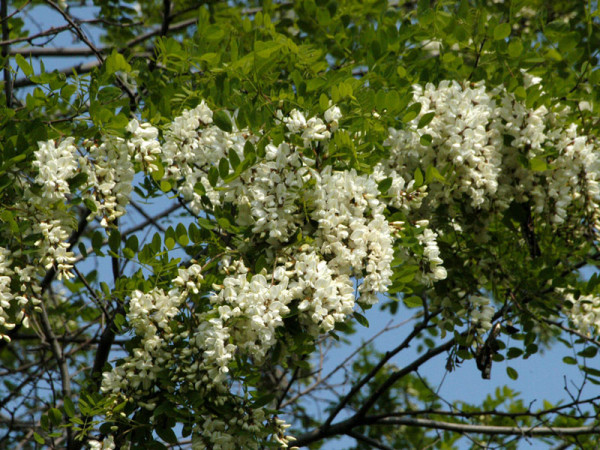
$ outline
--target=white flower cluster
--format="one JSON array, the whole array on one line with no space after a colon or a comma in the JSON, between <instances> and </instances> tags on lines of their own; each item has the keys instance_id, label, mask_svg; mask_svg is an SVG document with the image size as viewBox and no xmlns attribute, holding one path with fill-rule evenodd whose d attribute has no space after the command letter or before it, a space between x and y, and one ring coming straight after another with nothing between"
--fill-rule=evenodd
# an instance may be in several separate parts
<instances>
[{"instance_id":1,"label":"white flower cluster","mask_svg":"<svg viewBox=\"0 0 600 450\"><path fill-rule=\"evenodd\" d=\"M599 185L600 169L600 161L593 145L587 137L577 135L577 125L573 124L558 134L555 144L558 155L551 163L553 169L547 178L547 186L545 190L538 188L534 190L534 198L536 205L536 210L543 210L543 200L548 199L553 202L554 215L551 220L559 224L568 220L568 208L572 205L585 210L594 217L598 217L598 209L600 202L600 189Z\"/></svg>"},{"instance_id":2,"label":"white flower cluster","mask_svg":"<svg viewBox=\"0 0 600 450\"><path fill-rule=\"evenodd\" d=\"M472 344L482 344L485 336L492 327L492 320L495 313L495 309L489 297L477 294L469 294L463 291L458 291L455 296L445 296L439 305L443 308L442 313L443 319L438 325L441 330L441 334L442 338L446 336L447 331L444 325L447 323L451 324L455 324L458 319L468 323L472 332L469 337L473 339Z\"/></svg>"},{"instance_id":3,"label":"white flower cluster","mask_svg":"<svg viewBox=\"0 0 600 450\"><path fill-rule=\"evenodd\" d=\"M78 156L73 136L66 138L57 143L53 140L38 143L38 149L34 153L33 167L37 172L33 178L34 186L30 186L25 176L21 180L25 186L23 201L16 203L16 208L35 220L32 228L23 233L40 234L41 238L34 243L38 250L34 256L31 265L40 265L47 270L53 267L57 270L58 279L74 277L71 271L75 259L74 255L69 249L68 238L72 231L75 221L73 214L68 210L70 197L74 194L68 183L81 173L87 175L87 180L80 188L82 197L92 199L96 209L87 219L99 216L103 227L126 212L124 207L128 204L135 172L133 162L139 162L145 171L150 172L157 170L156 158L160 151L157 129L146 124L141 125L134 118L126 129L132 134L131 139L126 140L121 138L106 136L100 145L91 145L87 155Z\"/></svg>"},{"instance_id":4,"label":"white flower cluster","mask_svg":"<svg viewBox=\"0 0 600 450\"><path fill-rule=\"evenodd\" d=\"M67 181L77 173L78 167L77 161L75 157L76 151L73 137L69 137L61 141L57 147L55 141L38 142L38 150L34 152L35 159L32 165L39 170L34 182L42 188L42 197L51 203L58 201L64 201L66 197L71 192Z\"/></svg>"},{"instance_id":5,"label":"white flower cluster","mask_svg":"<svg viewBox=\"0 0 600 450\"><path fill-rule=\"evenodd\" d=\"M402 130L390 129L389 138L383 143L390 147L391 156L390 167L395 168L404 180L412 180L414 171L418 168L436 167L442 174L451 167L453 179L451 187L440 183L432 183L429 187L428 201L435 204L444 203L467 196L474 207L489 206L489 198L495 194L497 189L502 155L498 150L502 147L502 135L497 128L490 127L496 107L493 95L486 90L484 85L464 89L456 82L442 81L438 87L430 84L424 87L418 85L414 87L414 101L421 103L420 114L411 122L411 127L416 129L418 123L425 114L432 114L430 123L415 131L411 129ZM425 144L421 138L426 135L430 136L431 144Z\"/></svg>"},{"instance_id":6,"label":"white flower cluster","mask_svg":"<svg viewBox=\"0 0 600 450\"><path fill-rule=\"evenodd\" d=\"M34 193L36 189L27 187L25 191L24 202L17 202L17 208L25 210L27 215L35 219L34 226L28 231L33 234L40 234L41 238L34 243L38 250L37 257L32 261L32 265L41 265L47 270L53 267L58 271L58 279L74 277L71 272L74 255L69 249L67 240L72 228L73 220L65 208L71 194L69 180L75 176L79 170L76 154L76 149L73 138L69 137L61 141L57 146L54 141L38 142L38 150L33 153L35 158L32 164L37 171L34 181L41 193Z\"/></svg>"},{"instance_id":7,"label":"white flower cluster","mask_svg":"<svg viewBox=\"0 0 600 450\"><path fill-rule=\"evenodd\" d=\"M577 330L588 336L600 333L600 297L593 295L582 295L577 299L570 293L564 293L565 300L567 300L572 306L569 308L565 307L564 312Z\"/></svg>"},{"instance_id":8,"label":"white flower cluster","mask_svg":"<svg viewBox=\"0 0 600 450\"><path fill-rule=\"evenodd\" d=\"M92 440L88 441L88 446L90 450L112 450L116 449L116 445L115 445L113 436L107 436L101 441L96 440Z\"/></svg>"},{"instance_id":9,"label":"white flower cluster","mask_svg":"<svg viewBox=\"0 0 600 450\"><path fill-rule=\"evenodd\" d=\"M278 116L287 129L287 140L277 145L267 144L263 158L230 179L223 173L215 180L211 172L225 160L242 162L248 155L246 149L260 140L248 130L226 132L213 124L213 112L203 103L175 119L165 134L162 157L167 176L196 212L203 210L202 195L207 195L214 207L229 204L236 206L238 225L251 226L256 239L263 239L271 246L267 256L272 269L249 276L249 270L241 260L228 267L223 284L211 298L212 310L201 315L198 329L188 339L204 356L192 369L206 373L205 378L215 385L224 381L235 352L240 351L260 362L276 341L276 333L293 304L298 308L300 321L314 334L330 331L353 312L356 300L353 278L358 280L359 301L367 305L377 303L377 293L384 293L391 282L393 251L393 232L384 215L386 204L382 200L374 177L350 171L335 171L330 165L318 171L314 161L303 155L303 148L322 145L324 153L333 132L339 128L340 109L332 105L325 113L325 120L313 117L308 119L299 111L293 110L288 117ZM432 274L427 275L429 282L444 278L445 274L435 241L436 234L427 229L421 241ZM194 285L183 272L174 282L181 287L178 295L188 295ZM296 231L313 236L298 248L285 246ZM305 147L300 148L292 144L294 135L299 137ZM138 319L132 308L129 314L135 328ZM228 166L230 175L236 168Z\"/></svg>"},{"instance_id":10,"label":"white flower cluster","mask_svg":"<svg viewBox=\"0 0 600 450\"><path fill-rule=\"evenodd\" d=\"M492 306L489 298L481 295L472 295L468 297L468 305L469 303L468 311L472 324L476 326L477 335L480 339L488 331L492 328L492 322L491 322L495 312L495 308Z\"/></svg>"},{"instance_id":11,"label":"white flower cluster","mask_svg":"<svg viewBox=\"0 0 600 450\"><path fill-rule=\"evenodd\" d=\"M544 105L532 110L501 88L489 91L480 83L464 87L457 82L444 81L437 85L415 86L414 100L422 105L420 112L407 129L390 129L388 138L385 143L390 148L391 156L390 164L382 169L385 175L394 178L402 186L413 178L414 170L432 167L447 177L447 184L431 183L425 203L432 208L442 205L452 205L466 198L471 207L482 210L507 208L512 201L523 202L531 199L535 212L546 215L557 225L567 220L569 207L583 208L596 220L600 198L597 175L600 168L600 161L589 139L578 135L576 124L566 126L560 112L549 111ZM429 122L417 130L418 123L429 118ZM456 213L450 208L450 215Z\"/></svg>"},{"instance_id":12,"label":"white flower cluster","mask_svg":"<svg viewBox=\"0 0 600 450\"><path fill-rule=\"evenodd\" d=\"M376 182L368 176L359 176L355 171L333 172L328 167L316 177L317 181L314 196L314 210L311 216L319 224L314 245L328 261L328 268L338 275L351 275L363 280L358 290L361 294L360 300L367 304L377 303L377 293L387 291L392 273L390 266L393 256L391 229L383 213L386 205L379 200L380 195Z\"/></svg>"},{"instance_id":13,"label":"white flower cluster","mask_svg":"<svg viewBox=\"0 0 600 450\"><path fill-rule=\"evenodd\" d=\"M176 288L166 294L162 289L156 288L146 294L136 290L132 292L127 318L141 340L140 346L134 349L133 355L126 357L123 363L117 366L111 371L103 373L102 391L116 393L130 389L148 392L161 368L172 357L163 346L174 337L168 322L179 313L179 306L183 299Z\"/></svg>"},{"instance_id":14,"label":"white flower cluster","mask_svg":"<svg viewBox=\"0 0 600 450\"><path fill-rule=\"evenodd\" d=\"M227 420L216 416L203 416L199 421L200 425L200 429L193 442L193 448L211 448L223 450L236 449L234 448L255 449L260 448L255 439L251 436L259 434L264 431L264 423L267 418L263 409L258 408L247 411L240 407L235 412L234 417L245 417L245 421L241 425L241 431L236 419ZM271 421L276 431L273 434L273 439L280 448L288 448L288 444L295 439L291 436L285 436L285 430L290 426L280 419L275 419Z\"/></svg>"},{"instance_id":15,"label":"white flower cluster","mask_svg":"<svg viewBox=\"0 0 600 450\"><path fill-rule=\"evenodd\" d=\"M426 220L421 220L416 223L417 226L422 229L422 233L416 237L424 248L423 253L424 258L429 267L420 274L420 281L428 285L430 285L436 281L445 279L447 275L446 269L442 266L443 261L440 257L440 251L436 240L437 234L428 228L429 222Z\"/></svg>"},{"instance_id":16,"label":"white flower cluster","mask_svg":"<svg viewBox=\"0 0 600 450\"><path fill-rule=\"evenodd\" d=\"M83 171L88 177L87 188L91 191L88 195L93 202L96 210L91 213L88 220L98 217L103 227L107 227L111 222L125 214L131 192L133 188L133 180L135 175L134 162L140 163L144 171L150 173L159 169L156 164L157 156L162 152L158 138L158 130L146 123L141 124L134 118L129 123L125 130L132 134L129 139L108 135L103 137L102 141L99 145L93 144L89 146L87 157L79 159Z\"/></svg>"},{"instance_id":17,"label":"white flower cluster","mask_svg":"<svg viewBox=\"0 0 600 450\"><path fill-rule=\"evenodd\" d=\"M422 200L424 190L409 193L413 184L393 183L387 198L382 197L377 184L382 176L358 174L355 170L336 170L331 166L320 167L312 157L319 152L324 156L342 117L339 108L332 106L324 113L324 120L316 117L308 118L295 109L286 117L279 113L278 118L285 127L283 142L263 144L264 152L260 158L256 149L262 139L248 130L225 131L213 123L213 113L203 101L197 108L185 112L173 121L165 133L161 156L166 178L194 212L210 211L205 195L214 209L227 207L238 226L250 228L254 235L238 249L242 255L256 243L268 244L265 254L266 267L254 274L241 257L231 263L231 256L224 256L219 266L226 276L209 297L210 308L195 315L196 329L176 332L170 322L194 295L201 295L202 269L196 264L179 271L168 294L159 289L146 293L132 292L127 318L142 342L125 360L104 376L102 390L117 395L132 396L149 408L154 407L152 387L159 367L176 366L175 381L184 389L203 390L224 399L228 394L230 369L237 356L249 358L259 365L284 331L284 322L293 309L298 312L296 320L313 336L330 331L353 312L356 301L369 306L377 302L377 294L386 292L391 283L394 236L396 232L386 220L385 211L388 203L414 205ZM423 248L428 283L445 277L435 234L422 222ZM150 167L159 150L153 143L157 135L146 126L133 123L130 130L147 141L132 144L141 164ZM208 415L203 424L211 427L210 444L218 446L235 438L234 429L220 418ZM132 150L115 138L89 151L112 151L111 157L98 157L99 165L131 156ZM114 183L114 171L109 171L113 177L107 187L111 194L120 190ZM277 433L281 446L289 439L282 433ZM243 422L248 426L255 420L247 415ZM130 162L123 165L129 174L133 170Z\"/></svg>"},{"instance_id":18,"label":"white flower cluster","mask_svg":"<svg viewBox=\"0 0 600 450\"><path fill-rule=\"evenodd\" d=\"M190 208L197 213L203 210L201 195L195 190L196 184L201 183L211 201L218 202L218 194L211 185L208 179L208 173L211 167L217 167L220 159L226 156L229 147L234 145L233 140L224 132L215 126L206 127L212 123L213 114L204 101L194 109L184 111L182 115L174 119L169 128L165 133L165 141L162 147L162 160L165 166L166 176L177 182L177 188L179 192L189 204Z\"/></svg>"},{"instance_id":19,"label":"white flower cluster","mask_svg":"<svg viewBox=\"0 0 600 450\"><path fill-rule=\"evenodd\" d=\"M13 274L11 267L11 252L7 249L0 247L0 339L10 340L8 336L4 334L4 330L12 330L15 326L7 311L11 308L14 295L10 289L11 277Z\"/></svg>"},{"instance_id":20,"label":"white flower cluster","mask_svg":"<svg viewBox=\"0 0 600 450\"><path fill-rule=\"evenodd\" d=\"M30 323L27 307L32 307L33 311L39 312L41 289L38 283L32 283L32 279L37 272L39 272L39 268L29 265L23 268L17 266L10 268L13 263L10 250L0 247L0 338L10 342L10 338L5 332L13 329L19 323L29 329ZM20 281L20 286L17 291L11 290L11 283L15 280Z\"/></svg>"},{"instance_id":21,"label":"white flower cluster","mask_svg":"<svg viewBox=\"0 0 600 450\"><path fill-rule=\"evenodd\" d=\"M375 166L372 177L378 183L391 178L391 184L386 193L385 200L387 204L405 213L421 208L423 200L427 195L427 188L426 184L416 189L414 179L407 182L393 167L388 164L389 161L385 161Z\"/></svg>"},{"instance_id":22,"label":"white flower cluster","mask_svg":"<svg viewBox=\"0 0 600 450\"><path fill-rule=\"evenodd\" d=\"M105 227L119 217L125 214L125 209L129 201L129 197L132 190L132 184L135 173L129 153L129 148L121 138L106 136L100 145L91 145L88 151L89 157L83 160L84 164L83 169L88 176L88 182L91 189L90 197L97 209L89 215L88 221L96 217L101 218L101 225Z\"/></svg>"},{"instance_id":23,"label":"white flower cluster","mask_svg":"<svg viewBox=\"0 0 600 450\"><path fill-rule=\"evenodd\" d=\"M158 140L158 129L152 126L148 123L144 123L140 124L137 119L132 119L129 123L125 130L132 134L126 142L130 154L134 161L141 164L145 172L150 173L158 170L157 161L157 156L161 154L161 146Z\"/></svg>"},{"instance_id":24,"label":"white flower cluster","mask_svg":"<svg viewBox=\"0 0 600 450\"><path fill-rule=\"evenodd\" d=\"M43 237L34 244L39 247L40 256L40 263L48 270L53 267L56 267L59 281L62 277L69 278L75 277L71 271L75 258L73 254L69 249L68 239L69 235L67 231L62 227L59 220L52 220L39 223L36 225Z\"/></svg>"}]
</instances>

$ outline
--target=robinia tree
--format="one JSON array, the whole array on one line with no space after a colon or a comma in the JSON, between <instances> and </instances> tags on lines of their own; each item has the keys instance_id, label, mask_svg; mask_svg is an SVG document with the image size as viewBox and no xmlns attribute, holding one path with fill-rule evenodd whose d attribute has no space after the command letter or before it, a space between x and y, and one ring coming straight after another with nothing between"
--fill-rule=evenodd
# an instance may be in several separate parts
<instances>
[{"instance_id":1,"label":"robinia tree","mask_svg":"<svg viewBox=\"0 0 600 450\"><path fill-rule=\"evenodd\" d=\"M600 292L598 235L600 223L599 69L600 21L597 2L574 0L429 0L231 1L3 0L1 5L0 184L0 447L5 448L174 448L243 449L343 445L365 448L515 448L520 444L589 448L598 444L600 396L585 396L583 385L600 384ZM528 404L507 387L474 404L467 389L458 401L446 401L427 378L426 364L442 359L448 378L467 365L492 384L498 375L520 376L510 363L558 345L572 350L562 362L580 367L581 384L565 383L564 401ZM392 325L370 328L379 344L350 339L377 308L389 317ZM340 364L327 366L327 356L351 342L357 346ZM562 377L565 367L556 367L551 376Z\"/></svg>"}]
</instances>

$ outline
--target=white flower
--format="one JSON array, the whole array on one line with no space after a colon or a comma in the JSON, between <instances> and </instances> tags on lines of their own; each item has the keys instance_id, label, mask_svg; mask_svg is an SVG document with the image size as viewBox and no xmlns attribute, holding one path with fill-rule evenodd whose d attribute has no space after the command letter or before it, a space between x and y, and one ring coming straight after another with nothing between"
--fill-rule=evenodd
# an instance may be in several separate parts
<instances>
[{"instance_id":1,"label":"white flower","mask_svg":"<svg viewBox=\"0 0 600 450\"><path fill-rule=\"evenodd\" d=\"M113 436L107 436L101 441L96 440L92 440L88 441L88 445L90 449L91 450L113 450L117 447L115 445Z\"/></svg>"},{"instance_id":2,"label":"white flower","mask_svg":"<svg viewBox=\"0 0 600 450\"><path fill-rule=\"evenodd\" d=\"M70 189L67 181L74 176L78 169L77 161L75 157L76 150L73 137L69 137L61 141L57 148L55 141L38 142L38 150L34 152L35 159L32 165L39 170L34 181L42 187L42 197L51 202L60 201L64 201L66 195L70 193Z\"/></svg>"},{"instance_id":3,"label":"white flower","mask_svg":"<svg viewBox=\"0 0 600 450\"><path fill-rule=\"evenodd\" d=\"M132 119L126 128L134 136L126 142L130 153L133 157L135 161L142 163L144 169L150 173L158 170L156 163L156 155L160 154L162 150L158 138L158 130L154 127L147 123L140 124L136 119Z\"/></svg>"},{"instance_id":4,"label":"white flower","mask_svg":"<svg viewBox=\"0 0 600 450\"><path fill-rule=\"evenodd\" d=\"M564 311L571 321L576 329L582 333L588 336L599 333L600 331L600 298L594 295L581 295L576 300L572 293L564 293L565 300L569 301L572 306L570 308L564 307Z\"/></svg>"}]
</instances>

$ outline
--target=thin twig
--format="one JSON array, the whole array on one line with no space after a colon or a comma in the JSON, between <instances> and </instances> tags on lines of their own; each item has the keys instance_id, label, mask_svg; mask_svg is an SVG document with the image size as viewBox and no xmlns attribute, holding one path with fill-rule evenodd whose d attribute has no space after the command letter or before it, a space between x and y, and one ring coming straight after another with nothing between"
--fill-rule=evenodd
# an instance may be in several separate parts
<instances>
[{"instance_id":1,"label":"thin twig","mask_svg":"<svg viewBox=\"0 0 600 450\"><path fill-rule=\"evenodd\" d=\"M51 345L51 349L57 362L58 367L61 375L61 382L63 393L63 398L71 398L72 396L70 376L68 365L64 356L63 351L52 329L44 302L40 303L41 310L40 317L44 333ZM67 426L67 447L69 450L72 446L73 441L72 428Z\"/></svg>"}]
</instances>

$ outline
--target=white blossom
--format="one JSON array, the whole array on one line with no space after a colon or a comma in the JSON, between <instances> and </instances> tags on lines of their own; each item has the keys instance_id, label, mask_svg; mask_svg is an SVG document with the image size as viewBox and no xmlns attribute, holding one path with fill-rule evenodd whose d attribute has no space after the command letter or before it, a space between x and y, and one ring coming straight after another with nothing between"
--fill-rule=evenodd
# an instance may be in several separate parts
<instances>
[{"instance_id":1,"label":"white blossom","mask_svg":"<svg viewBox=\"0 0 600 450\"><path fill-rule=\"evenodd\" d=\"M38 169L35 181L42 188L42 197L49 202L64 201L66 195L70 193L70 189L67 181L76 174L78 167L77 160L75 156L76 150L73 137L68 137L60 142L57 148L55 141L51 140L44 142L38 142L38 150L34 152L35 159L32 165Z\"/></svg>"}]
</instances>

